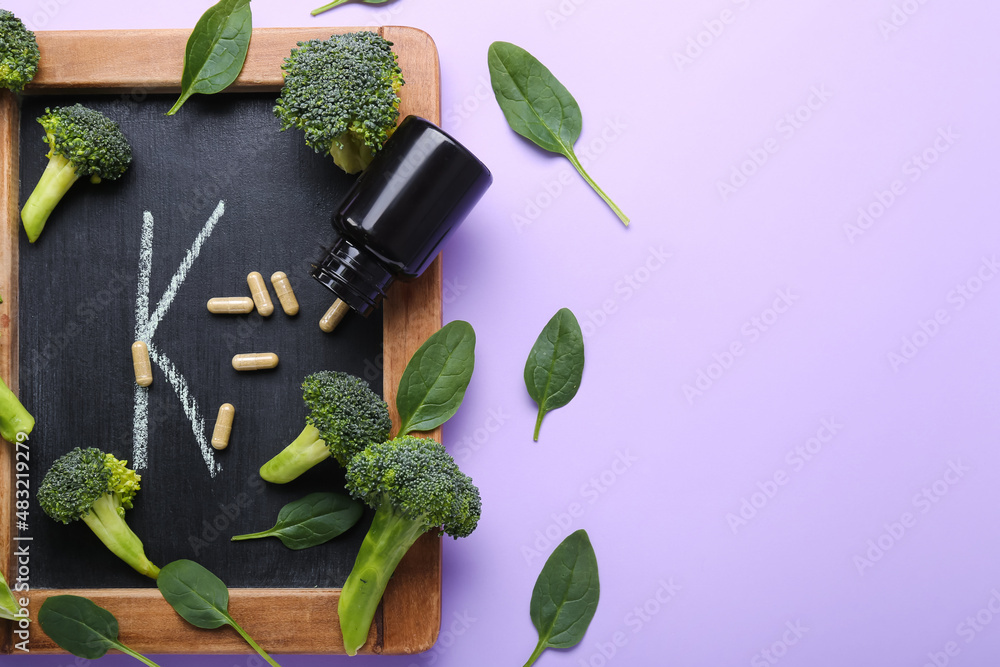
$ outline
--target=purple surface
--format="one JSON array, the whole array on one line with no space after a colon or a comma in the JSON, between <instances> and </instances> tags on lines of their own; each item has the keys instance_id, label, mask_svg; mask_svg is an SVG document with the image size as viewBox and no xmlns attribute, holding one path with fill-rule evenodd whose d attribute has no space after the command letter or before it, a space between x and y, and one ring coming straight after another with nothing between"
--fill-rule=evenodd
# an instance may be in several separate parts
<instances>
[{"instance_id":1,"label":"purple surface","mask_svg":"<svg viewBox=\"0 0 1000 667\"><path fill-rule=\"evenodd\" d=\"M532 584L554 543L576 528L588 529L601 565L602 595L597 615L580 647L543 654L540 665L750 665L993 666L1000 652L1000 567L994 551L1000 520L998 333L997 127L998 5L985 1L880 0L849 3L740 0L703 3L623 3L606 0L491 0L473 3L402 0L383 6L348 5L313 20L311 2L255 2L255 26L411 24L432 34L442 57L444 127L477 153L495 174L494 186L445 251L445 320L468 319L478 333L477 369L463 408L445 428L445 443L482 489L486 512L474 536L445 544L444 625L438 647L420 656L352 659L352 664L406 667L524 664L537 639L527 613ZM489 89L485 50L496 39L513 41L538 55L575 95L586 118L579 149L590 151L590 173L633 219L628 231L578 177L565 160L538 151L508 129ZM535 411L520 378L526 353L546 320L563 305L573 309L587 332L587 365L580 393L570 405L548 415L538 444L530 441ZM38 29L191 27L207 4L22 0L3 3ZM162 665L258 665L256 658L163 656ZM65 656L0 661L42 667L75 663ZM347 658L288 656L283 665L316 666ZM293 601L276 623L295 622ZM101 664L138 664L117 656Z\"/></svg>"}]
</instances>

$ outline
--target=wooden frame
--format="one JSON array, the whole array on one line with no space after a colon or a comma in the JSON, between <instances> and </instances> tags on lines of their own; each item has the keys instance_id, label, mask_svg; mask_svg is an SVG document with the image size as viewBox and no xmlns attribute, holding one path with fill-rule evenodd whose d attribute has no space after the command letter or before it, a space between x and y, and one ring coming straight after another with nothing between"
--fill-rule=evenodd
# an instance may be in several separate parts
<instances>
[{"instance_id":1,"label":"wooden frame","mask_svg":"<svg viewBox=\"0 0 1000 667\"><path fill-rule=\"evenodd\" d=\"M189 32L185 30L140 30L132 31L57 31L36 33L42 56L39 74L24 94L79 93L147 94L179 92L184 49ZM230 611L252 637L270 653L344 653L336 610L340 589L232 589ZM391 580L362 653L413 653L429 649L438 637L441 609L441 539L430 533L419 540L401 562ZM233 654L250 652L248 645L231 629L202 630L185 623L154 589L36 590L15 595L29 597L32 619L47 597L68 593L87 596L120 618L122 642L143 653L194 653ZM16 97L4 90L0 96L0 199L3 203L0 248L0 374L16 393L18 376L18 243L20 231L18 185L19 110ZM440 256L418 281L396 284L384 305L384 395L396 423L395 392L408 358L442 323L442 273ZM393 43L407 84L401 89L401 118L413 113L440 124L440 80L437 50L428 34L405 26L371 29ZM246 63L231 92L278 91L282 81L280 65L296 42L365 28L255 29ZM1 445L0 458L0 564L8 574L15 574L13 490L15 447ZM32 653L57 653L61 650L32 622L30 649ZM0 620L0 653L14 653L13 624ZM108 59L108 54L128 54L123 58Z\"/></svg>"}]
</instances>

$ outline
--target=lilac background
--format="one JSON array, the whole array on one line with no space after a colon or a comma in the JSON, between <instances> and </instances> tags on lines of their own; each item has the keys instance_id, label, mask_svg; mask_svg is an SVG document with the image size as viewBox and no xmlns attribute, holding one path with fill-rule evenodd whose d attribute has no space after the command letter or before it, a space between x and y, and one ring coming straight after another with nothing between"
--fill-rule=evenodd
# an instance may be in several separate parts
<instances>
[{"instance_id":1,"label":"lilac background","mask_svg":"<svg viewBox=\"0 0 1000 667\"><path fill-rule=\"evenodd\" d=\"M473 537L445 544L444 631L435 650L420 656L352 659L352 664L403 667L524 664L537 639L527 613L531 587L550 548L571 530L587 528L601 563L602 601L585 640L574 650L543 655L541 665L912 665L991 666L1000 654L1000 571L994 549L999 526L997 313L993 258L1000 248L996 226L998 6L986 0L615 2L609 0L399 1L383 6L348 5L313 20L308 0L254 1L255 26L411 24L432 34L441 54L444 126L492 167L496 183L445 251L445 318L470 320L478 334L477 369L464 406L445 429L445 443L482 488L486 513ZM590 173L633 219L628 231L575 174L567 162L537 150L508 129L489 89L485 50L496 38L521 44L541 59L573 91L585 114L579 153L590 156ZM582 388L572 404L547 416L538 445L530 441L535 409L524 391L520 369L538 330L560 306L572 307L586 330L587 364ZM3 3L37 29L190 28L208 3L9 0ZM258 665L256 658L163 656L162 665ZM860 206L876 212L897 180L894 199L866 229L851 230ZM718 187L740 168L754 173L724 198ZM310 667L347 658L289 656L281 664ZM74 663L65 657L3 659L39 667ZM910 160L925 153L936 161L923 171ZM741 356L726 357L733 342L742 344ZM117 656L101 664L138 664Z\"/></svg>"}]
</instances>

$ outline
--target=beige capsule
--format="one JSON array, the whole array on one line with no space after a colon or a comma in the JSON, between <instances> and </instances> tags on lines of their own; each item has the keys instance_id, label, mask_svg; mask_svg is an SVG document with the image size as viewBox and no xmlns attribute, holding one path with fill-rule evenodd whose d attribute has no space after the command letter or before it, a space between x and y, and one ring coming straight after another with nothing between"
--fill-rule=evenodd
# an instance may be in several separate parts
<instances>
[{"instance_id":1,"label":"beige capsule","mask_svg":"<svg viewBox=\"0 0 1000 667\"><path fill-rule=\"evenodd\" d=\"M278 355L271 353L246 353L235 355L232 360L232 365L235 370L240 371L246 371L270 369L275 368L278 364Z\"/></svg>"},{"instance_id":2,"label":"beige capsule","mask_svg":"<svg viewBox=\"0 0 1000 667\"><path fill-rule=\"evenodd\" d=\"M151 365L147 343L140 341L136 341L131 347L134 372L136 384L142 387L147 387L151 385L153 378Z\"/></svg>"},{"instance_id":3,"label":"beige capsule","mask_svg":"<svg viewBox=\"0 0 1000 667\"><path fill-rule=\"evenodd\" d=\"M256 309L260 315L266 317L271 315L275 309L265 282L261 274L257 271L253 271L247 275L247 280Z\"/></svg>"},{"instance_id":4,"label":"beige capsule","mask_svg":"<svg viewBox=\"0 0 1000 667\"><path fill-rule=\"evenodd\" d=\"M216 423L213 432L211 443L212 447L217 450L225 449L228 445L235 413L235 407L229 403L223 403L219 409Z\"/></svg>"},{"instance_id":5,"label":"beige capsule","mask_svg":"<svg viewBox=\"0 0 1000 667\"><path fill-rule=\"evenodd\" d=\"M221 297L210 299L207 303L207 307L209 312L217 314L246 314L251 312L254 308L254 300L248 297Z\"/></svg>"},{"instance_id":6,"label":"beige capsule","mask_svg":"<svg viewBox=\"0 0 1000 667\"><path fill-rule=\"evenodd\" d=\"M295 316L299 311L299 304L286 274L282 270L272 274L271 281L280 304L285 314L289 316Z\"/></svg>"},{"instance_id":7,"label":"beige capsule","mask_svg":"<svg viewBox=\"0 0 1000 667\"><path fill-rule=\"evenodd\" d=\"M321 330L327 333L332 332L349 311L350 307L340 299L337 299L320 320L319 325Z\"/></svg>"}]
</instances>

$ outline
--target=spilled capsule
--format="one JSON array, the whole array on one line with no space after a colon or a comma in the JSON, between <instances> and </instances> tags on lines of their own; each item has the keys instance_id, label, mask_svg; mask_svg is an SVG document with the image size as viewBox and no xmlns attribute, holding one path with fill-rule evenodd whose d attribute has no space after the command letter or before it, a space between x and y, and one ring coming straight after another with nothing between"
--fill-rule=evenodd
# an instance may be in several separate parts
<instances>
[{"instance_id":1,"label":"spilled capsule","mask_svg":"<svg viewBox=\"0 0 1000 667\"><path fill-rule=\"evenodd\" d=\"M327 333L332 332L349 311L350 307L340 299L337 299L332 306L328 309L319 322L320 329Z\"/></svg>"},{"instance_id":2,"label":"spilled capsule","mask_svg":"<svg viewBox=\"0 0 1000 667\"><path fill-rule=\"evenodd\" d=\"M211 443L212 447L217 450L225 449L228 445L235 413L235 407L229 403L223 403L219 409L216 423L213 432Z\"/></svg>"},{"instance_id":3,"label":"spilled capsule","mask_svg":"<svg viewBox=\"0 0 1000 667\"><path fill-rule=\"evenodd\" d=\"M260 315L266 317L271 315L274 311L274 307L262 275L258 271L253 271L247 275L247 280L256 309Z\"/></svg>"},{"instance_id":4,"label":"spilled capsule","mask_svg":"<svg viewBox=\"0 0 1000 667\"><path fill-rule=\"evenodd\" d=\"M278 364L278 355L271 353L246 353L235 355L232 360L232 365L235 370L240 371L246 371L270 369L275 368Z\"/></svg>"},{"instance_id":5,"label":"spilled capsule","mask_svg":"<svg viewBox=\"0 0 1000 667\"><path fill-rule=\"evenodd\" d=\"M280 304L285 314L289 316L293 316L297 314L299 310L299 304L286 274L282 270L272 274L271 281Z\"/></svg>"},{"instance_id":6,"label":"spilled capsule","mask_svg":"<svg viewBox=\"0 0 1000 667\"><path fill-rule=\"evenodd\" d=\"M136 341L131 347L132 358L136 384L142 387L147 387L151 385L153 378L151 364L147 344L142 341Z\"/></svg>"},{"instance_id":7,"label":"spilled capsule","mask_svg":"<svg viewBox=\"0 0 1000 667\"><path fill-rule=\"evenodd\" d=\"M221 297L210 299L207 303L207 307L209 312L217 314L246 314L251 312L254 308L254 300L248 297Z\"/></svg>"}]
</instances>

